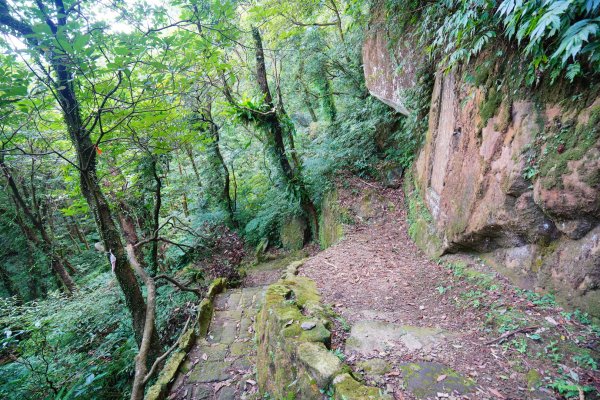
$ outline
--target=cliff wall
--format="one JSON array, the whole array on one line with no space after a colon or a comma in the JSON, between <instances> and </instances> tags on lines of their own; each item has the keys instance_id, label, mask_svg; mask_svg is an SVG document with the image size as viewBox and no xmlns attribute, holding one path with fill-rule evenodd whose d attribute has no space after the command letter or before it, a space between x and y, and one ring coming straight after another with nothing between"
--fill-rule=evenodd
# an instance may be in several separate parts
<instances>
[{"instance_id":1,"label":"cliff wall","mask_svg":"<svg viewBox=\"0 0 600 400\"><path fill-rule=\"evenodd\" d=\"M564 97L532 92L513 97L501 93L489 85L490 77L510 81L511 76L491 76L495 74L509 74L492 66L488 68L483 79L472 77L482 72L480 67L468 66L444 73L437 71L431 101L428 130L412 172L415 187L430 215L428 235L415 235L432 256L462 252L476 253L490 262L502 273L524 288L554 293L566 303L583 309L600 318L600 100L590 92L581 94L576 104L565 102ZM370 92L402 113L411 112L401 94L414 85L414 67L398 68L398 62L410 66L418 63L419 53L401 38L392 42L380 15L375 15L363 48L365 75Z\"/></svg>"}]
</instances>

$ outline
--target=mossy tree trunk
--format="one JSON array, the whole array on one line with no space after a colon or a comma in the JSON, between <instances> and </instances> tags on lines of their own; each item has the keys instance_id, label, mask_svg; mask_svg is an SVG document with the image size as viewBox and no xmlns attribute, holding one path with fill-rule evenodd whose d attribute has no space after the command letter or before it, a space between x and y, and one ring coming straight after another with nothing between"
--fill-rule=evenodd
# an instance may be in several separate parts
<instances>
[{"instance_id":1,"label":"mossy tree trunk","mask_svg":"<svg viewBox=\"0 0 600 400\"><path fill-rule=\"evenodd\" d=\"M295 168L292 167L288 158L284 141L284 137L286 137L286 131L283 124L283 120L290 120L282 105L276 110L268 83L261 35L257 28L253 28L252 33L254 41L256 54L256 74L258 85L264 97L264 101L268 108L274 111L262 116L262 119L267 128L269 134L268 141L270 147L275 156L282 175L286 183L299 198L301 207L308 224L307 234L306 237L308 241L311 237L318 240L318 217L316 209L310 197L302 176L301 164L298 159L295 162ZM293 136L288 132L290 141L290 145L293 146Z\"/></svg>"}]
</instances>

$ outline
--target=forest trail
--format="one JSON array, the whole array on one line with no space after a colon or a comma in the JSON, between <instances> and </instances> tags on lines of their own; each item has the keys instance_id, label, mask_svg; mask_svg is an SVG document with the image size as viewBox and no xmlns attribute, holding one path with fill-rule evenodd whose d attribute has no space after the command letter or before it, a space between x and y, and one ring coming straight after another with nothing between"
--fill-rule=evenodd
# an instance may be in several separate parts
<instances>
[{"instance_id":1,"label":"forest trail","mask_svg":"<svg viewBox=\"0 0 600 400\"><path fill-rule=\"evenodd\" d=\"M429 259L412 241L408 233L407 213L402 189L389 189L377 183L348 176L348 181L339 188L339 205L348 224L344 225L344 238L334 245L307 258L298 273L309 277L317 283L323 302L330 306L338 317L333 319L332 350L341 356L357 375L400 400L417 399L556 399L555 393L546 386L564 373L575 375L584 383L594 385L600 381L597 372L564 365L577 353L571 348L584 345L591 336L588 327L568 318L554 302L529 292L522 292L479 260L463 257L445 257L445 262L439 264ZM208 337L197 340L172 388L168 399L256 399L254 320L263 300L265 288L280 277L282 269L302 253L257 265L250 270L241 289L228 290L217 297Z\"/></svg>"},{"instance_id":2,"label":"forest trail","mask_svg":"<svg viewBox=\"0 0 600 400\"><path fill-rule=\"evenodd\" d=\"M256 398L257 389L255 377L255 365L256 347L254 339L254 324L256 315L262 304L265 291L268 285L280 278L282 269L301 254L299 254L260 263L250 268L244 279L242 288L228 289L216 297L213 317L206 337L198 339L183 364L167 398L171 400L227 400Z\"/></svg>"},{"instance_id":3,"label":"forest trail","mask_svg":"<svg viewBox=\"0 0 600 400\"><path fill-rule=\"evenodd\" d=\"M598 382L597 372L559 364L576 355L567 346L581 346L590 335L586 327L575 321L565 319L556 303L534 294L528 299L506 279L475 259L453 258L444 266L432 261L414 244L408 233L407 213L402 189L392 189L356 178L351 178L339 191L340 205L356 223L345 226L344 238L337 244L308 259L300 269L300 275L308 276L316 282L324 302L330 305L339 317L334 322L332 345L334 351L342 352L346 362L371 385L375 385L399 399L467 398L472 399L555 399L555 393L546 387L548 383L569 373L584 383L594 385ZM510 335L506 340L497 340L503 332ZM534 327L529 330L517 331L523 327Z\"/></svg>"}]
</instances>

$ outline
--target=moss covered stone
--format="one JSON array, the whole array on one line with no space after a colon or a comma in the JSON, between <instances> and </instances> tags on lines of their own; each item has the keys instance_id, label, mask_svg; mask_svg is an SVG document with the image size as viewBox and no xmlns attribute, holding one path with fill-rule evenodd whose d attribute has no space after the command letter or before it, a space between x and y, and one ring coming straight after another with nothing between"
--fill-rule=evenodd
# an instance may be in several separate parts
<instances>
[{"instance_id":1,"label":"moss covered stone","mask_svg":"<svg viewBox=\"0 0 600 400\"><path fill-rule=\"evenodd\" d=\"M339 208L338 195L337 191L334 190L329 192L324 196L321 209L321 214L319 228L319 239L321 248L325 249L338 242L343 236L342 214Z\"/></svg>"},{"instance_id":2,"label":"moss covered stone","mask_svg":"<svg viewBox=\"0 0 600 400\"><path fill-rule=\"evenodd\" d=\"M357 381L347 372L336 377L333 382L333 386L335 391L334 396L334 400L369 400L373 399L388 400L393 400L392 396L382 393L379 388L365 386Z\"/></svg>"},{"instance_id":3,"label":"moss covered stone","mask_svg":"<svg viewBox=\"0 0 600 400\"><path fill-rule=\"evenodd\" d=\"M390 363L389 363L382 359L378 358L368 359L369 360L362 361L357 364L359 368L360 368L368 375L375 376L379 375L383 375L390 371L391 367Z\"/></svg>"},{"instance_id":4,"label":"moss covered stone","mask_svg":"<svg viewBox=\"0 0 600 400\"><path fill-rule=\"evenodd\" d=\"M445 365L439 363L429 362L419 362L417 363L411 363L400 366L403 373L406 389L419 399L436 398L438 393L449 393L456 392L462 394L470 392L474 383L470 380L463 377L457 372ZM445 378L440 379L441 375Z\"/></svg>"},{"instance_id":5,"label":"moss covered stone","mask_svg":"<svg viewBox=\"0 0 600 400\"><path fill-rule=\"evenodd\" d=\"M596 144L600 138L600 106L596 106L591 110L589 120L584 123L576 124L572 121L556 122L555 126L551 127L547 133L548 137L544 152L538 155L539 159L538 163L539 175L543 186L547 189L557 186L562 188L562 177L570 173L569 162L581 160L585 157L587 152ZM592 186L597 183L597 170L584 171L582 175L584 181L588 181Z\"/></svg>"},{"instance_id":6,"label":"moss covered stone","mask_svg":"<svg viewBox=\"0 0 600 400\"><path fill-rule=\"evenodd\" d=\"M530 369L532 370L529 370L526 376L527 380L528 389L533 390L537 389L540 385L542 382L542 377L540 373L536 370L534 369Z\"/></svg>"},{"instance_id":7,"label":"moss covered stone","mask_svg":"<svg viewBox=\"0 0 600 400\"><path fill-rule=\"evenodd\" d=\"M256 325L257 339L257 379L261 393L269 393L272 398L283 399L309 399L322 397L321 390L326 390L331 384L334 377L347 372L338 357L327 350L331 340L331 334L327 327L329 323L324 307L320 306L320 299L315 282L305 277L295 276L297 266L290 266L285 278L267 288L263 307L258 316ZM307 330L301 328L301 323L311 321L315 326ZM363 397L367 398L381 398L379 397Z\"/></svg>"},{"instance_id":8,"label":"moss covered stone","mask_svg":"<svg viewBox=\"0 0 600 400\"><path fill-rule=\"evenodd\" d=\"M297 352L299 360L311 368L309 369L313 378L319 387L325 387L329 385L336 374L340 372L341 368L341 362L338 357L329 352L322 343L304 342L298 346Z\"/></svg>"},{"instance_id":9,"label":"moss covered stone","mask_svg":"<svg viewBox=\"0 0 600 400\"><path fill-rule=\"evenodd\" d=\"M436 230L433 219L425 203L414 184L412 174L404 178L404 190L408 208L408 233L418 246L422 250L430 257L435 258L441 256L443 252L442 240Z\"/></svg>"},{"instance_id":10,"label":"moss covered stone","mask_svg":"<svg viewBox=\"0 0 600 400\"><path fill-rule=\"evenodd\" d=\"M283 222L280 234L281 243L284 248L290 250L299 250L303 248L305 239L305 232L307 228L306 222L300 216L293 216L288 218Z\"/></svg>"},{"instance_id":11,"label":"moss covered stone","mask_svg":"<svg viewBox=\"0 0 600 400\"><path fill-rule=\"evenodd\" d=\"M160 374L156 382L148 391L145 397L146 400L160 400L164 398L168 392L169 385L175 377L181 363L186 358L186 352L182 351L176 351L171 355Z\"/></svg>"}]
</instances>

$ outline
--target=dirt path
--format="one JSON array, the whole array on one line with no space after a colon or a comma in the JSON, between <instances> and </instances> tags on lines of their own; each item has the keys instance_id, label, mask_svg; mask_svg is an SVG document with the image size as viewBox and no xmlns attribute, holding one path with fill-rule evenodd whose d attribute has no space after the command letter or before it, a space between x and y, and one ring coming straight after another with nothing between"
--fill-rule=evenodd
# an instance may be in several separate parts
<instances>
[{"instance_id":1,"label":"dirt path","mask_svg":"<svg viewBox=\"0 0 600 400\"><path fill-rule=\"evenodd\" d=\"M561 398L547 386L560 381L591 387L599 383L597 373L590 371L593 361L578 363L572 361L579 352L564 350L572 345L580 349L590 337L590 329L566 315L551 301L531 294L528 300L506 280L484 266L471 260L454 260L449 268L430 261L414 244L407 234L407 221L402 190L386 189L375 183L349 177L350 183L340 190L340 201L357 224L345 226L345 236L342 241L308 260L301 268L300 273L316 281L325 302L330 304L339 317L335 324L333 346L343 352L347 362L371 384L376 384L399 399L431 398L506 399L546 399ZM488 343L504 333L524 327L534 327L493 343ZM588 392L574 388L574 395L580 398ZM466 272L466 265L485 274Z\"/></svg>"}]
</instances>

